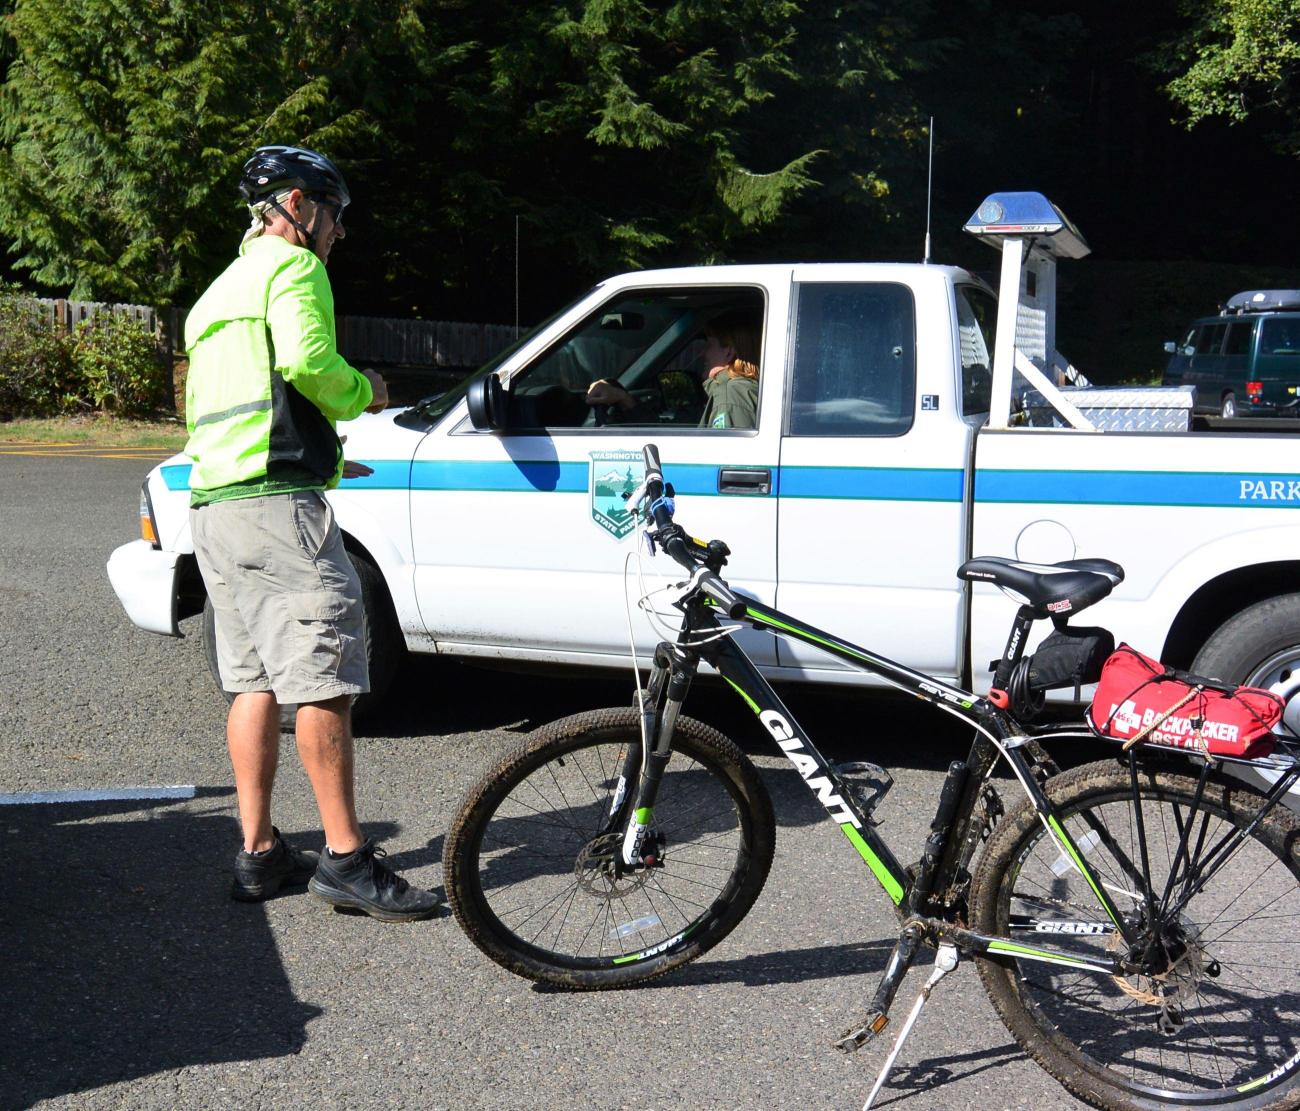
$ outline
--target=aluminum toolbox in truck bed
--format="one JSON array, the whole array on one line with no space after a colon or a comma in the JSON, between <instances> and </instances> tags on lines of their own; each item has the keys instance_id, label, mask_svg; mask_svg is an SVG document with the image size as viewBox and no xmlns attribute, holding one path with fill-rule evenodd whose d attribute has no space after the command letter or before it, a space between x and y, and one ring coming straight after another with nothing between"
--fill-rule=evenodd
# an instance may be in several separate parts
<instances>
[{"instance_id":1,"label":"aluminum toolbox in truck bed","mask_svg":"<svg viewBox=\"0 0 1300 1111\"><path fill-rule=\"evenodd\" d=\"M1062 392L1099 431L1159 431L1184 432L1190 430L1195 396L1195 386L1173 386L1169 387L1105 387L1063 388ZM1066 427L1066 423L1037 390L1028 389L1022 397L1028 425L1038 427Z\"/></svg>"}]
</instances>

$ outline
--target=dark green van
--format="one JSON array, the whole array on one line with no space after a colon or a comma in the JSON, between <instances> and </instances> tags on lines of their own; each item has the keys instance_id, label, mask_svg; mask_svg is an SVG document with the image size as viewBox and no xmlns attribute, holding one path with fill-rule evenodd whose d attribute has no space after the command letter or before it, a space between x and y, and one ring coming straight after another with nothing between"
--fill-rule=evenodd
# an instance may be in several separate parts
<instances>
[{"instance_id":1,"label":"dark green van","mask_svg":"<svg viewBox=\"0 0 1300 1111\"><path fill-rule=\"evenodd\" d=\"M1164 349L1172 354L1163 377L1163 384L1196 386L1195 412L1231 417L1259 415L1300 415L1300 290L1251 290L1232 296L1220 314L1195 321L1181 344L1167 342Z\"/></svg>"}]
</instances>

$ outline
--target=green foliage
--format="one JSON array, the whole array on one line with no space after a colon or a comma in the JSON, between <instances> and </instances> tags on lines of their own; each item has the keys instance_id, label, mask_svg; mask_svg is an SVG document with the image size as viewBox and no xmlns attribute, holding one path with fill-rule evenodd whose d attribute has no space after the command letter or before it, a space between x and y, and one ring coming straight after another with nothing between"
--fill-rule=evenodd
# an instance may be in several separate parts
<instances>
[{"instance_id":1,"label":"green foliage","mask_svg":"<svg viewBox=\"0 0 1300 1111\"><path fill-rule=\"evenodd\" d=\"M821 231L841 242L846 210L861 230L893 216L892 170L924 141L901 80L916 67L914 5L900 0L846 0L831 7L802 0L542 0L524 5L508 0L138 0L14 0L3 46L13 53L0 99L0 235L37 285L78 298L166 304L190 302L229 259L242 221L234 190L239 166L254 146L271 141L315 146L336 157L353 186L352 239L337 255L335 282L374 308L393 299L406 311L435 301L445 313L447 291L500 287L514 262L513 223L520 220L524 250L549 268L546 295L618 268L734 258L761 241L795 243Z\"/></svg>"},{"instance_id":2,"label":"green foliage","mask_svg":"<svg viewBox=\"0 0 1300 1111\"><path fill-rule=\"evenodd\" d=\"M213 4L203 0L78 0L18 0L4 27L15 50L0 102L0 228L20 266L39 284L79 298L167 304L190 299L211 279L237 243L240 212L235 191L239 167L254 147L266 142L307 142L335 152L377 129L371 109L387 107L358 80L384 49L417 33L401 0L369 4L240 0ZM348 101L338 101L334 86L353 82ZM398 76L389 65L390 83L375 82L391 94Z\"/></svg>"},{"instance_id":3,"label":"green foliage","mask_svg":"<svg viewBox=\"0 0 1300 1111\"><path fill-rule=\"evenodd\" d=\"M6 418L17 416L43 417L92 411L105 412L124 417L150 416L168 404L168 376L152 333L132 317L104 312L80 323L71 334L54 321L52 309L16 287L0 289L0 414Z\"/></svg>"},{"instance_id":4,"label":"green foliage","mask_svg":"<svg viewBox=\"0 0 1300 1111\"><path fill-rule=\"evenodd\" d=\"M1185 112L1185 123L1190 127L1209 117L1221 117L1238 124L1261 112L1279 112L1287 121L1281 141L1293 152L1300 151L1297 128L1291 123L1296 107L1296 79L1300 74L1300 0L1225 0L1215 5L1184 3L1184 11L1194 20L1188 33L1166 47L1162 57L1165 69L1178 73L1166 89Z\"/></svg>"},{"instance_id":5,"label":"green foliage","mask_svg":"<svg viewBox=\"0 0 1300 1111\"><path fill-rule=\"evenodd\" d=\"M153 335L141 322L124 315L102 313L77 325L69 344L74 376L83 395L95 410L125 417L146 416L167 404L168 378Z\"/></svg>"},{"instance_id":6,"label":"green foliage","mask_svg":"<svg viewBox=\"0 0 1300 1111\"><path fill-rule=\"evenodd\" d=\"M73 369L69 346L62 331L54 327L45 308L28 295L11 288L0 289L0 416L11 417L16 415L49 416L79 410L84 404Z\"/></svg>"}]
</instances>

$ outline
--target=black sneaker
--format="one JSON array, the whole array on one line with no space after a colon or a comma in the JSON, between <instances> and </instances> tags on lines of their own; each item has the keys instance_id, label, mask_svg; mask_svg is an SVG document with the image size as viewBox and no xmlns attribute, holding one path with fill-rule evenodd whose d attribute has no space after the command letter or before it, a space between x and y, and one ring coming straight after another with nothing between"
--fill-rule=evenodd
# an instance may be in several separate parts
<instances>
[{"instance_id":1,"label":"black sneaker","mask_svg":"<svg viewBox=\"0 0 1300 1111\"><path fill-rule=\"evenodd\" d=\"M310 891L334 906L356 908L384 922L407 922L432 917L442 905L441 899L432 892L411 888L407 882L379 859L387 854L368 838L362 846L347 856L332 858L328 852L322 854L308 886Z\"/></svg>"},{"instance_id":2,"label":"black sneaker","mask_svg":"<svg viewBox=\"0 0 1300 1111\"><path fill-rule=\"evenodd\" d=\"M317 867L319 858L317 852L296 850L284 840L277 829L273 827L274 845L265 855L255 856L242 849L236 856L233 882L231 894L234 899L247 902L257 902L271 897L283 886L300 886L307 883Z\"/></svg>"}]
</instances>

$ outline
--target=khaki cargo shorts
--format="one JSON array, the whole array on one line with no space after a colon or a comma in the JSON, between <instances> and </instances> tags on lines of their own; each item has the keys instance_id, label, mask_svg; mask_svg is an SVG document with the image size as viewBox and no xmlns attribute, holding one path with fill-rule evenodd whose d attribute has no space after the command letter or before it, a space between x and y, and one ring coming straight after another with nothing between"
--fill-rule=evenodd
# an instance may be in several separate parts
<instances>
[{"instance_id":1,"label":"khaki cargo shorts","mask_svg":"<svg viewBox=\"0 0 1300 1111\"><path fill-rule=\"evenodd\" d=\"M345 549L331 508L322 493L307 491L216 502L190 510L191 529L198 563L215 612L218 665L224 690L236 693L273 691L279 704L309 703L369 691L365 623L359 579Z\"/></svg>"}]
</instances>

